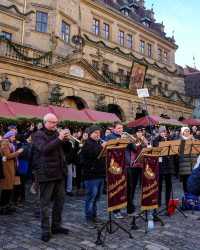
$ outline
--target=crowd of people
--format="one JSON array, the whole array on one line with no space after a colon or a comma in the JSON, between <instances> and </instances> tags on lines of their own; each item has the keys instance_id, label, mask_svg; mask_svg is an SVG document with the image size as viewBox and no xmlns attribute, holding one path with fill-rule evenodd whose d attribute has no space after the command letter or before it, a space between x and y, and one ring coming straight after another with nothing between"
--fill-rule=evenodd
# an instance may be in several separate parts
<instances>
[{"instance_id":1,"label":"crowd of people","mask_svg":"<svg viewBox=\"0 0 200 250\"><path fill-rule=\"evenodd\" d=\"M43 122L36 125L32 124L23 131L13 124L4 129L0 138L0 216L13 214L19 206L23 206L26 196L27 183L31 183L31 192L39 195L41 226L41 239L46 242L50 240L52 234L68 234L69 230L61 226L62 218L62 213L65 196L85 195L85 203L84 212L87 226L92 229L99 222L97 205L103 191L106 191L106 165L104 157L98 158L100 153L105 146L107 141L124 137L127 133L123 133L125 129L122 123L117 122L103 131L99 126L93 125L83 130L70 131L67 127L60 128L58 118L53 114L49 113L44 116ZM125 153L125 165L127 176L127 214L132 216L136 209L136 205L135 197L137 184L141 184L142 168L143 166L141 161L135 161L143 148L153 146L158 146L161 141L178 140L200 140L200 129L196 127L183 127L179 129L167 129L164 125L147 129L143 127L138 127L133 129L129 129L128 133L135 139L128 144ZM173 175L179 176L183 184L183 192L187 194L187 180L191 173L196 161L197 156L186 155L182 152L176 156L165 156L159 158L159 206L162 205L163 182L165 182L165 200L166 212L168 206L172 189L172 179ZM124 218L123 215L119 209L113 212L116 219ZM50 209L53 201L52 214L52 218L50 221Z\"/></svg>"}]
</instances>

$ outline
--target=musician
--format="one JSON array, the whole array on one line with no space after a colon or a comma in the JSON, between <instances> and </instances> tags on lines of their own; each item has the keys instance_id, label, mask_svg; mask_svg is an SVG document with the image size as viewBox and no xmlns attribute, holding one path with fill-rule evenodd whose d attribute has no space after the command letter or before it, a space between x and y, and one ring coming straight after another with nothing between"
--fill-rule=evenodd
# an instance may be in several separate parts
<instances>
[{"instance_id":1,"label":"musician","mask_svg":"<svg viewBox=\"0 0 200 250\"><path fill-rule=\"evenodd\" d=\"M72 193L73 185L73 177L77 176L76 175L76 164L77 154L79 150L79 145L78 141L74 140L73 139L68 140L63 143L63 148L65 156L65 163L67 167L66 187L66 195L71 196L73 196L73 191ZM70 134L70 130L66 128L65 130Z\"/></svg>"},{"instance_id":2,"label":"musician","mask_svg":"<svg viewBox=\"0 0 200 250\"><path fill-rule=\"evenodd\" d=\"M172 188L172 176L174 173L174 166L173 157L167 156L161 156L163 157L159 157L159 200L159 206L161 206L162 200L162 186L164 181L165 183L165 202L166 210L168 210L168 206L171 194ZM165 126L161 126L160 128L159 126L159 135L154 139L153 144L155 147L159 146L159 143L163 141L168 141L172 138L167 135L167 131Z\"/></svg>"},{"instance_id":3,"label":"musician","mask_svg":"<svg viewBox=\"0 0 200 250\"><path fill-rule=\"evenodd\" d=\"M135 211L134 198L137 185L139 180L140 180L141 183L141 177L143 164L139 161L137 161L137 158L144 147L147 147L148 143L147 139L144 136L142 127L138 127L135 131L135 135L134 132L133 134L134 130L132 132L135 139L132 143L129 144L125 152L125 162L127 169L127 213L128 215L132 215Z\"/></svg>"},{"instance_id":4,"label":"musician","mask_svg":"<svg viewBox=\"0 0 200 250\"><path fill-rule=\"evenodd\" d=\"M93 124L88 130L88 135L89 137L84 144L81 153L83 173L84 182L86 191L85 208L85 215L87 227L91 229L95 228L95 224L98 220L97 215L97 203L99 200L102 192L104 179L105 175L105 160L102 158L98 159L98 157L103 148L105 144L100 144L101 128Z\"/></svg>"},{"instance_id":5,"label":"musician","mask_svg":"<svg viewBox=\"0 0 200 250\"><path fill-rule=\"evenodd\" d=\"M195 133L194 137L196 140L200 140L200 128L198 127L197 126L196 135Z\"/></svg>"},{"instance_id":6,"label":"musician","mask_svg":"<svg viewBox=\"0 0 200 250\"><path fill-rule=\"evenodd\" d=\"M183 183L183 189L184 193L186 193L188 192L187 187L187 180L189 176L192 172L193 166L195 165L197 156L191 155L184 155L184 148L182 145L180 149L179 162L179 172L180 178ZM183 141L190 140L194 140L194 138L189 128L187 127L183 127L181 128L180 139Z\"/></svg>"},{"instance_id":7,"label":"musician","mask_svg":"<svg viewBox=\"0 0 200 250\"><path fill-rule=\"evenodd\" d=\"M115 123L114 121L112 132L105 137L105 141L107 141L115 139L120 139L123 133L123 125L120 121L116 121Z\"/></svg>"},{"instance_id":8,"label":"musician","mask_svg":"<svg viewBox=\"0 0 200 250\"><path fill-rule=\"evenodd\" d=\"M114 122L113 126L112 133L105 137L104 140L107 141L111 140L120 139L122 137L123 133L123 124L119 121L115 121L117 122ZM121 210L117 210L113 211L113 213L116 219L120 219L124 218L120 211Z\"/></svg>"},{"instance_id":9,"label":"musician","mask_svg":"<svg viewBox=\"0 0 200 250\"><path fill-rule=\"evenodd\" d=\"M46 242L50 241L51 234L68 234L68 229L61 227L61 219L64 202L65 192L65 168L63 146L63 142L67 139L69 135L63 130L57 131L58 118L54 114L50 113L44 116L43 120L44 128L38 131L34 134L33 141L33 146L35 150L32 161L33 169L36 174L37 179L39 183L40 189L41 222L41 228L42 232L41 239ZM53 202L53 207L51 225L50 227L50 212L51 202Z\"/></svg>"}]
</instances>

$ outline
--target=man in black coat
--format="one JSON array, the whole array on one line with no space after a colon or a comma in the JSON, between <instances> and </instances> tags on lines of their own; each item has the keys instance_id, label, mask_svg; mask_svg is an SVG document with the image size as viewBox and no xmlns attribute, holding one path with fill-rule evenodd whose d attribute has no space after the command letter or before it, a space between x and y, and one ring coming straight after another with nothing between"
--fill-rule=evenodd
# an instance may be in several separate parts
<instances>
[{"instance_id":1,"label":"man in black coat","mask_svg":"<svg viewBox=\"0 0 200 250\"><path fill-rule=\"evenodd\" d=\"M105 160L101 158L99 160L98 156L103 148L100 144L100 128L94 125L89 128L89 137L86 141L82 149L81 154L83 173L84 182L86 191L85 212L85 216L87 224L89 228L95 228L94 223L97 222L97 203L100 198L102 191L104 181L105 173Z\"/></svg>"},{"instance_id":2,"label":"man in black coat","mask_svg":"<svg viewBox=\"0 0 200 250\"><path fill-rule=\"evenodd\" d=\"M61 217L64 203L65 189L65 168L63 147L63 141L67 140L69 135L62 129L58 134L57 129L58 119L54 114L48 113L50 114L45 115L43 120L44 124L44 128L36 132L33 137L33 145L35 149L34 152L32 165L37 178L40 185L40 194L41 216L41 221L42 235L41 239L46 242L50 240L51 234L57 234L59 233L68 234L68 229L61 227ZM50 209L51 201L53 202L52 221L51 228L49 219L50 215Z\"/></svg>"}]
</instances>

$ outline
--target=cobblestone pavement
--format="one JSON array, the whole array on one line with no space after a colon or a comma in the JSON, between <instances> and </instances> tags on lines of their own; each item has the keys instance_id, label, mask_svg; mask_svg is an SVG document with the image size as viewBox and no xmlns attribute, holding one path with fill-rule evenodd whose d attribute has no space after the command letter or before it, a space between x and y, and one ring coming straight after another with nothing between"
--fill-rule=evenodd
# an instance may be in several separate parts
<instances>
[{"instance_id":1,"label":"cobblestone pavement","mask_svg":"<svg viewBox=\"0 0 200 250\"><path fill-rule=\"evenodd\" d=\"M86 228L84 221L83 211L84 203L83 197L79 197L75 196L70 198L66 197L66 201L63 216L63 225L70 229L70 233L68 236L56 235L47 244L40 241L40 223L39 219L35 218L33 212L34 200L29 194L29 199L25 204L24 208L18 208L16 213L11 216L0 216L0 249L25 250L37 250L41 249L52 250L62 250L60 249L75 250L110 249L145 250L200 250L200 221L196 220L200 215L198 211L193 214L190 210L185 214L189 217L185 219L180 213L176 212L174 216L170 217L163 216L162 218L166 224L162 226L157 222L155 228L146 234L144 230L144 223L142 220L138 220L139 231L131 231L134 239L130 239L123 231L119 230L115 233L111 235L107 234L106 241L104 246L96 246L95 243L97 235L97 231ZM99 210L101 212L99 217L106 219L106 196L103 195ZM127 229L130 230L131 218L127 217L117 221ZM180 196L180 184L176 182L175 186L176 192L175 197Z\"/></svg>"}]
</instances>

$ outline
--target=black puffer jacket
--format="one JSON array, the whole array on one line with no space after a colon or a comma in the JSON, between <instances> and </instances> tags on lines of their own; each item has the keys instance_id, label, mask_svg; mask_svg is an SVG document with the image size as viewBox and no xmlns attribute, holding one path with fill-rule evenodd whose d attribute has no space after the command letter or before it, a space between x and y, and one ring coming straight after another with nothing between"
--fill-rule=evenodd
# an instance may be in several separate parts
<instances>
[{"instance_id":1,"label":"black puffer jacket","mask_svg":"<svg viewBox=\"0 0 200 250\"><path fill-rule=\"evenodd\" d=\"M62 141L58 139L58 133L55 131L50 131L44 128L36 132L33 137L33 146L34 148L32 161L32 166L34 171L37 176L39 182L46 182L51 181L58 180L62 179L65 175L66 172L65 167L65 161L63 149L63 143Z\"/></svg>"},{"instance_id":2,"label":"black puffer jacket","mask_svg":"<svg viewBox=\"0 0 200 250\"><path fill-rule=\"evenodd\" d=\"M67 141L63 143L63 149L65 156L66 163L67 165L69 164L73 164L77 165L77 160L79 147L79 143L75 141L76 142Z\"/></svg>"},{"instance_id":3,"label":"black puffer jacket","mask_svg":"<svg viewBox=\"0 0 200 250\"><path fill-rule=\"evenodd\" d=\"M95 179L104 178L105 176L105 160L101 158L99 159L98 160L98 155L99 155L102 149L102 147L99 143L94 140L90 138L85 142L85 143L80 154L81 154L81 163L83 170L83 176L84 180L88 180Z\"/></svg>"}]
</instances>

